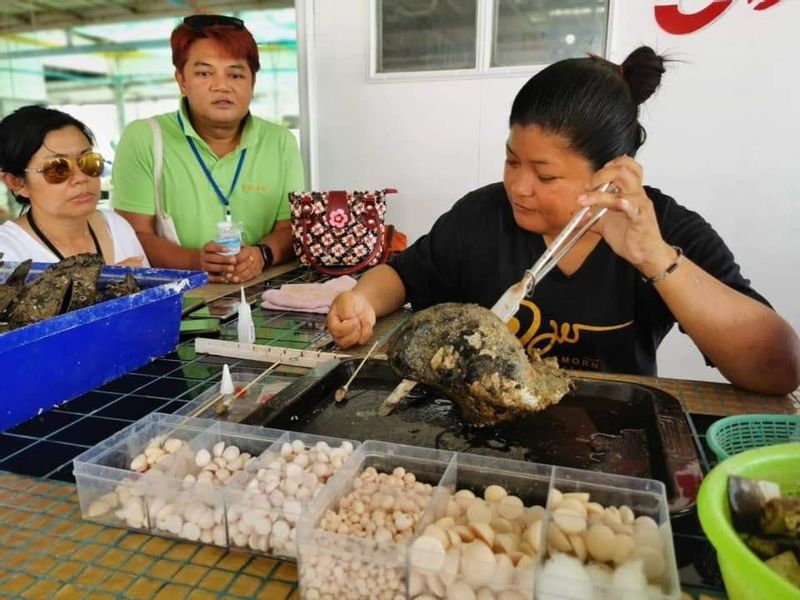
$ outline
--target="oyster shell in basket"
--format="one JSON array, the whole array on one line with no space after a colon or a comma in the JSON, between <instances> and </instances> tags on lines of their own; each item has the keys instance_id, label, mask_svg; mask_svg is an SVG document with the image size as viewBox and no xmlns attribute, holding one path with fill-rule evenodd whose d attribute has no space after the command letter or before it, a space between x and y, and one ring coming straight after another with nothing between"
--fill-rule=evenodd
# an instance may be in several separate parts
<instances>
[{"instance_id":1,"label":"oyster shell in basket","mask_svg":"<svg viewBox=\"0 0 800 600\"><path fill-rule=\"evenodd\" d=\"M110 284L104 289L102 297L106 300L119 298L139 292L141 289L136 280L131 273L126 273L124 279L121 281Z\"/></svg>"},{"instance_id":2,"label":"oyster shell in basket","mask_svg":"<svg viewBox=\"0 0 800 600\"><path fill-rule=\"evenodd\" d=\"M31 265L30 260L21 263L9 277L5 284L0 285L0 321L7 321L7 328L11 329L34 323L60 314L92 305L104 299L117 298L140 291L136 281L130 273L126 273L124 280L110 284L106 289L105 295L98 291L98 280L105 261L100 255L85 253L68 257L46 268L35 281L29 284L24 282Z\"/></svg>"},{"instance_id":3,"label":"oyster shell in basket","mask_svg":"<svg viewBox=\"0 0 800 600\"><path fill-rule=\"evenodd\" d=\"M28 273L31 267L32 261L30 259L20 262L4 283L0 285L0 321L5 321L7 316L7 310L23 288Z\"/></svg>"},{"instance_id":4,"label":"oyster shell in basket","mask_svg":"<svg viewBox=\"0 0 800 600\"><path fill-rule=\"evenodd\" d=\"M69 275L72 281L72 291L66 311L76 310L93 304L100 300L97 284L104 262L103 257L97 254L83 253L65 258L46 270L42 276L58 276L61 272Z\"/></svg>"},{"instance_id":5,"label":"oyster shell in basket","mask_svg":"<svg viewBox=\"0 0 800 600\"><path fill-rule=\"evenodd\" d=\"M59 314L66 311L69 305L72 292L72 281L69 272L56 270L49 268L43 272L41 276L32 283L23 287L14 301L9 311L9 324L11 328L21 327Z\"/></svg>"}]
</instances>

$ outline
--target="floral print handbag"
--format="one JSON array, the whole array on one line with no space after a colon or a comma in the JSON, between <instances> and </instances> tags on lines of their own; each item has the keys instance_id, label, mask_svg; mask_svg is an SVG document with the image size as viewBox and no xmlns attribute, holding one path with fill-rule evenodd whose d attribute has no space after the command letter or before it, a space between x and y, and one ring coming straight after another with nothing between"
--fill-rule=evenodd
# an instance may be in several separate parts
<instances>
[{"instance_id":1,"label":"floral print handbag","mask_svg":"<svg viewBox=\"0 0 800 600\"><path fill-rule=\"evenodd\" d=\"M398 191L393 189L365 192L354 191L350 192L340 191L289 193L294 250L301 263L325 274L344 275L356 273L379 263L387 253L384 247L386 242L385 229L386 195Z\"/></svg>"}]
</instances>

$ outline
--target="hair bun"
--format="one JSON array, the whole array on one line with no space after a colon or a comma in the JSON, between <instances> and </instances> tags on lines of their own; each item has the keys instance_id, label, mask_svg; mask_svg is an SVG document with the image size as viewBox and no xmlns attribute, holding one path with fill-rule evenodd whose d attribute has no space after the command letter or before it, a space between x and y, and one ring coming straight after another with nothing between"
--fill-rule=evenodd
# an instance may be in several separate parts
<instances>
[{"instance_id":1,"label":"hair bun","mask_svg":"<svg viewBox=\"0 0 800 600\"><path fill-rule=\"evenodd\" d=\"M632 98L637 105L642 103L652 96L660 84L662 75L665 71L664 63L665 59L648 46L641 46L633 51L623 62L621 66L623 78L628 85Z\"/></svg>"}]
</instances>

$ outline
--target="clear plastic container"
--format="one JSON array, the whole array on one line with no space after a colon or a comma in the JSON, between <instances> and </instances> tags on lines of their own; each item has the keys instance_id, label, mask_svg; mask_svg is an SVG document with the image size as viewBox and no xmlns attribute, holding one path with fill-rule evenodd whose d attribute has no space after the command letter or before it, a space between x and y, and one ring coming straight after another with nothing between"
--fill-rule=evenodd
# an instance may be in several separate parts
<instances>
[{"instance_id":1,"label":"clear plastic container","mask_svg":"<svg viewBox=\"0 0 800 600\"><path fill-rule=\"evenodd\" d=\"M283 558L298 556L300 588L305 598L489 598L515 599L642 598L661 600L678 598L680 594L665 487L656 481L373 441L364 443L154 412L75 458L74 469L83 517L100 523ZM350 456L330 450L343 444L354 449Z\"/></svg>"},{"instance_id":2,"label":"clear plastic container","mask_svg":"<svg viewBox=\"0 0 800 600\"><path fill-rule=\"evenodd\" d=\"M542 531L533 524L544 518L544 507L551 481L553 468L549 466L456 453L439 485L448 491L439 497L411 544L409 551L409 598L427 595L432 598L469 597L479 594L501 594L509 600L533 597L534 573Z\"/></svg>"},{"instance_id":3,"label":"clear plastic container","mask_svg":"<svg viewBox=\"0 0 800 600\"><path fill-rule=\"evenodd\" d=\"M143 473L132 469L132 463L145 452L153 441L180 440L182 447L208 427L208 421L180 416L152 413L106 439L74 458L74 474L83 518L110 525L143 530L149 530L149 515L144 499L151 481ZM174 468L175 460L167 457L159 468ZM142 470L151 466L144 463Z\"/></svg>"},{"instance_id":4,"label":"clear plastic container","mask_svg":"<svg viewBox=\"0 0 800 600\"><path fill-rule=\"evenodd\" d=\"M361 443L356 441L316 435L287 432L226 484L227 520L230 547L247 549L252 552L292 559L296 558L296 529L302 513L313 497L317 495L325 484L342 466Z\"/></svg>"},{"instance_id":5,"label":"clear plastic container","mask_svg":"<svg viewBox=\"0 0 800 600\"><path fill-rule=\"evenodd\" d=\"M152 531L163 536L227 547L229 543L226 517L227 496L225 487L229 480L244 469L248 461L256 457L284 434L281 430L204 420L208 425L205 430L190 440L185 449L186 460L180 460L165 474L157 470L144 475L150 480L146 496Z\"/></svg>"},{"instance_id":6,"label":"clear plastic container","mask_svg":"<svg viewBox=\"0 0 800 600\"><path fill-rule=\"evenodd\" d=\"M75 458L74 469L83 518L109 525L146 531L166 537L244 550L253 553L290 558L295 556L295 527L305 507L337 468L346 462L360 442L192 417L152 413ZM305 485L305 492L298 495L301 485L291 489L280 482L271 495L248 487L264 467L264 462L274 460L288 443L292 456L318 454L322 448L334 449L324 454L326 459L292 463L301 483L311 475L308 471L320 463L313 475L315 486ZM267 530L250 515L248 525L241 526L241 517L247 512L265 508L274 509L276 514L266 512L255 516L272 517ZM348 450L335 450L343 446Z\"/></svg>"},{"instance_id":7,"label":"clear plastic container","mask_svg":"<svg viewBox=\"0 0 800 600\"><path fill-rule=\"evenodd\" d=\"M554 466L543 530L542 547L536 575L537 598L573 600L586 597L585 590L589 590L592 598L641 598L651 600L664 600L681 596L665 487L661 482ZM583 520L565 505L565 498L579 497L588 493L585 533L574 536L558 534L584 528ZM563 555L573 558L577 553L579 561L591 566L571 577L565 573L577 560L565 560ZM613 531L614 539L602 540ZM575 537L582 537L584 542L575 543Z\"/></svg>"},{"instance_id":8,"label":"clear plastic container","mask_svg":"<svg viewBox=\"0 0 800 600\"><path fill-rule=\"evenodd\" d=\"M353 489L358 477L371 462L389 468L399 464L413 470L404 447L381 443L382 451L374 451L376 442L365 442L350 462L329 483L325 490L312 502L299 529L299 581L304 598L342 597L355 598L489 598L516 599L643 598L663 600L680 596L665 489L661 482L459 453L453 454L414 448L420 473L436 486L422 517L416 522L412 536L402 540L381 541L356 537L346 531L324 531L322 524ZM607 560L599 562L587 549L587 529L600 521L588 513L607 510L619 519L620 531L613 531ZM616 535L628 536L631 543L614 558L613 551L627 542ZM587 511L581 525L569 511ZM595 551L596 538L588 544ZM384 582L376 590L375 581Z\"/></svg>"},{"instance_id":9,"label":"clear plastic container","mask_svg":"<svg viewBox=\"0 0 800 600\"><path fill-rule=\"evenodd\" d=\"M407 594L407 555L408 543L417 525L424 522L428 508L444 490L437 487L453 457L454 453L367 440L353 455L309 506L298 528L297 540L298 544L299 580L302 597L309 599L327 597L365 600L379 597L405 598ZM358 531L363 521L357 524L346 517L340 519L338 515L367 513L369 522L376 525L373 531ZM371 473L392 473L391 483L379 484ZM355 492L376 500L374 505L354 499ZM403 478L413 472L414 480ZM403 469L404 476L399 476L398 468Z\"/></svg>"}]
</instances>

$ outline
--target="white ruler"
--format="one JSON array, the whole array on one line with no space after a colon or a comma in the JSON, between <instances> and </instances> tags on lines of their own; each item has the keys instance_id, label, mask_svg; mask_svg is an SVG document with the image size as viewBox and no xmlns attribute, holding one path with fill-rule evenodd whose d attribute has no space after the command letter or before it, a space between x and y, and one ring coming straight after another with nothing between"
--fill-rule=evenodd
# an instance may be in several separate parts
<instances>
[{"instance_id":1,"label":"white ruler","mask_svg":"<svg viewBox=\"0 0 800 600\"><path fill-rule=\"evenodd\" d=\"M333 359L341 359L350 358L346 354L308 350L301 350L256 344L241 343L233 341L203 338L195 338L195 350L199 353L271 363L276 363L311 368Z\"/></svg>"}]
</instances>

